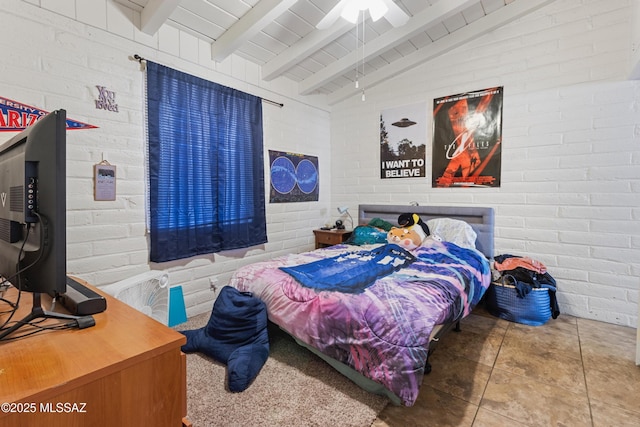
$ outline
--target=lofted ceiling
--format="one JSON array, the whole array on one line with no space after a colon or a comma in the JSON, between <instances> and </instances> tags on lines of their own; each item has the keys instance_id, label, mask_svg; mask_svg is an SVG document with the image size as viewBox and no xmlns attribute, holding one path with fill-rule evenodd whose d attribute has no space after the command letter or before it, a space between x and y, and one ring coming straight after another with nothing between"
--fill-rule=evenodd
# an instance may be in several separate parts
<instances>
[{"instance_id":1,"label":"lofted ceiling","mask_svg":"<svg viewBox=\"0 0 640 427\"><path fill-rule=\"evenodd\" d=\"M210 43L212 59L220 63L233 53L260 66L262 79L268 81L281 77L297 82L300 95L325 94L329 104L334 104L429 60L433 59L465 43L536 10L554 0L391 0L410 17L403 26L394 27L384 17L373 23L368 12L361 13L359 24L353 24L340 17L328 28L320 30L315 26L338 4L340 0L114 0L140 13L140 31L152 35L164 24L178 28Z\"/></svg>"}]
</instances>

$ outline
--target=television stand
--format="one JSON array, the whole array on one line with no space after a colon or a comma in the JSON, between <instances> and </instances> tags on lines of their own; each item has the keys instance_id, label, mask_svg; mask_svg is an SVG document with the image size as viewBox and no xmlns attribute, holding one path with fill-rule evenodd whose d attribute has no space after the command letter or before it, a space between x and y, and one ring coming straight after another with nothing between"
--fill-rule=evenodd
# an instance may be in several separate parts
<instances>
[{"instance_id":1,"label":"television stand","mask_svg":"<svg viewBox=\"0 0 640 427\"><path fill-rule=\"evenodd\" d=\"M41 293L32 293L33 305L30 313L22 319L18 321L12 326L6 329L0 331L0 341L22 327L27 325L31 322L38 319L52 319L69 320L68 326L73 326L82 329L90 327L95 325L95 321L92 316L78 316L43 310L41 303Z\"/></svg>"},{"instance_id":2,"label":"television stand","mask_svg":"<svg viewBox=\"0 0 640 427\"><path fill-rule=\"evenodd\" d=\"M9 340L0 342L0 403L7 402L11 408L20 407L21 411L0 412L0 426L42 427L97 426L158 426L185 427L193 425L187 418L186 383L186 358L180 349L186 342L185 336L85 282L80 280L83 285L105 297L109 309L93 315L97 326L80 330L61 330L54 333L35 334L24 340ZM23 303L14 315L21 319L30 312L32 294L25 294ZM7 297L14 300L18 290L12 287L7 292ZM7 312L0 309L0 325L8 318ZM49 304L50 296L42 292L42 300L45 306ZM47 319L47 323L57 323Z\"/></svg>"}]
</instances>

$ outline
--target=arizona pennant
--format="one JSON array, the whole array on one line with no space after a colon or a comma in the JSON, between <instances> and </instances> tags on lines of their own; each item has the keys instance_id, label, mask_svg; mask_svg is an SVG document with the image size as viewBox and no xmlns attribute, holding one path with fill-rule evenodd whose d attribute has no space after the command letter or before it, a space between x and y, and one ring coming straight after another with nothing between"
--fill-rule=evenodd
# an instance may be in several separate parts
<instances>
[{"instance_id":1,"label":"arizona pennant","mask_svg":"<svg viewBox=\"0 0 640 427\"><path fill-rule=\"evenodd\" d=\"M48 112L29 105L25 104L6 98L0 96L0 132L14 132L23 130L34 123L42 117L46 115ZM67 119L66 126L68 130L98 128L96 126L81 122Z\"/></svg>"}]
</instances>

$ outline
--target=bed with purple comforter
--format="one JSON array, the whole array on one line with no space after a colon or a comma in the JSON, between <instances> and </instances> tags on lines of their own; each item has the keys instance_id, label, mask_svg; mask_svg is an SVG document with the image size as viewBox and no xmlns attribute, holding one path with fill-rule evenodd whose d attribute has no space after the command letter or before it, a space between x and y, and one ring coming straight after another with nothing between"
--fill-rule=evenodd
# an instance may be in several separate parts
<instances>
[{"instance_id":1,"label":"bed with purple comforter","mask_svg":"<svg viewBox=\"0 0 640 427\"><path fill-rule=\"evenodd\" d=\"M468 249L446 241L427 239L424 245L408 252L396 245L384 244L358 246L343 244L298 254L292 254L242 267L233 274L230 284L241 291L248 291L265 302L269 319L301 342L325 356L341 363L389 391L404 405L411 406L416 400L425 372L431 333L435 326L454 322L468 315L490 285L490 265L486 257L476 249Z\"/></svg>"}]
</instances>

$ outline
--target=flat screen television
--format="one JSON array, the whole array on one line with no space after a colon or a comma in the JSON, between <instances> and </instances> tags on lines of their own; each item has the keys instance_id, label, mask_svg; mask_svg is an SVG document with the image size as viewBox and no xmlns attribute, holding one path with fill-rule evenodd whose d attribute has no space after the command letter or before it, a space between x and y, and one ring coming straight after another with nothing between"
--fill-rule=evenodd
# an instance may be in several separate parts
<instances>
[{"instance_id":1,"label":"flat screen television","mask_svg":"<svg viewBox=\"0 0 640 427\"><path fill-rule=\"evenodd\" d=\"M41 305L41 294L48 294L53 297L66 293L66 111L61 109L48 114L0 146L0 276L20 291L33 293L33 309L26 318L0 330L0 340L24 325L38 318L52 318L78 320L82 318L65 314L45 311Z\"/></svg>"}]
</instances>

